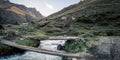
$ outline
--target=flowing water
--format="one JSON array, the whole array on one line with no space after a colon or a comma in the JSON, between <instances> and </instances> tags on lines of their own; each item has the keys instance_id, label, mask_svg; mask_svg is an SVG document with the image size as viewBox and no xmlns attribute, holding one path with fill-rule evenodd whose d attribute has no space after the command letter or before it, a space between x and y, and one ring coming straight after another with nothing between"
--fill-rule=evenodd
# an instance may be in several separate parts
<instances>
[{"instance_id":1,"label":"flowing water","mask_svg":"<svg viewBox=\"0 0 120 60\"><path fill-rule=\"evenodd\" d=\"M5 56L0 58L0 60L62 60L62 57L58 56L49 55L41 53L40 53L29 51L25 52L24 54L20 55L18 54L10 56ZM64 51L61 51L57 50L57 47L59 44L64 45L65 44L65 40L56 40L58 41L54 40L50 41L52 40L43 40L45 41L40 41L41 43L39 47L38 48L50 50L55 51L62 52Z\"/></svg>"}]
</instances>

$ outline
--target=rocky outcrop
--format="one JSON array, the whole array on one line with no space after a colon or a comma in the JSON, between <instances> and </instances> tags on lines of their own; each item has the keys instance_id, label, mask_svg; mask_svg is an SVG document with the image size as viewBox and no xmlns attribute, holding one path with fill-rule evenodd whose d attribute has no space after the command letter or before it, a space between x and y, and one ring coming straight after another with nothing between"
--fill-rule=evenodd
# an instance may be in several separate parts
<instances>
[{"instance_id":1,"label":"rocky outcrop","mask_svg":"<svg viewBox=\"0 0 120 60\"><path fill-rule=\"evenodd\" d=\"M4 0L0 1L0 24L16 24L25 23L33 21L37 21L43 18L43 16L34 8L27 8L26 6L12 3L8 0Z\"/></svg>"},{"instance_id":2,"label":"rocky outcrop","mask_svg":"<svg viewBox=\"0 0 120 60\"><path fill-rule=\"evenodd\" d=\"M118 36L113 36L109 37L99 37L99 40L93 43L93 44L97 46L92 47L91 51L90 49L91 52L94 56L95 60L119 60L120 58L120 42L119 44L120 40L120 37Z\"/></svg>"}]
</instances>

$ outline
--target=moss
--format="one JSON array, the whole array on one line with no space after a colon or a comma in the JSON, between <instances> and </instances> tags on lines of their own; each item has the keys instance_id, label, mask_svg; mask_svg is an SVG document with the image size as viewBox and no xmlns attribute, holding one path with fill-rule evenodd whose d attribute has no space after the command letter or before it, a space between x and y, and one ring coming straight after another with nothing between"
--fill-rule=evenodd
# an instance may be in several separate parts
<instances>
[{"instance_id":1,"label":"moss","mask_svg":"<svg viewBox=\"0 0 120 60\"><path fill-rule=\"evenodd\" d=\"M37 47L40 43L40 42L36 40L25 39L23 40L19 40L15 42L18 44L28 46L33 47Z\"/></svg>"}]
</instances>

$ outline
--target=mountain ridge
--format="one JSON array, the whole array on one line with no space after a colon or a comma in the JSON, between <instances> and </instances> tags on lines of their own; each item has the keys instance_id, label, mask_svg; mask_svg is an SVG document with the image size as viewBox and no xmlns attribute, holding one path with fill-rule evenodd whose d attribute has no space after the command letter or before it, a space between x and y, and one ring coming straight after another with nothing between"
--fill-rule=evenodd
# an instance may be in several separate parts
<instances>
[{"instance_id":1,"label":"mountain ridge","mask_svg":"<svg viewBox=\"0 0 120 60\"><path fill-rule=\"evenodd\" d=\"M12 4L9 0L5 1L4 0L0 2L0 15L1 21L0 19L0 24L18 24L30 22L29 23L32 21L37 21L43 18L42 14L38 13L40 12L38 11L34 8L29 8L23 5L13 3Z\"/></svg>"},{"instance_id":2,"label":"mountain ridge","mask_svg":"<svg viewBox=\"0 0 120 60\"><path fill-rule=\"evenodd\" d=\"M50 15L51 16L46 17L49 19L60 18L58 17L64 16L69 14L73 14L76 15L73 13L78 12L79 13L80 12L87 9L89 10L91 8L95 8L95 5L100 6L100 4L102 8L102 3L104 7L104 3L107 7L107 4L113 3L118 3L118 6L120 1L116 0L105 0L107 1L99 0L83 0L85 1L81 1L77 4L72 5L65 8L60 11ZM96 9L91 9L94 11ZM70 7L73 6L73 8ZM80 15L82 14L77 14ZM108 1L109 1L109 2L108 3ZM111 4L111 5L112 5L113 4ZM84 13L83 12L83 14L84 14Z\"/></svg>"}]
</instances>

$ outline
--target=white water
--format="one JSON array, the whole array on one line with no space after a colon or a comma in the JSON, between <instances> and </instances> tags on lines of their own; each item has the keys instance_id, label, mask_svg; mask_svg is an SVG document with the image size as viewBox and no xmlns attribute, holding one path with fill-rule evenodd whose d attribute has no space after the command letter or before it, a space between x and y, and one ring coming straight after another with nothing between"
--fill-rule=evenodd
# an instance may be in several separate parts
<instances>
[{"instance_id":1,"label":"white water","mask_svg":"<svg viewBox=\"0 0 120 60\"><path fill-rule=\"evenodd\" d=\"M16 55L4 57L0 58L0 60L62 60L62 57L50 55L40 53L29 51L26 52L22 55ZM63 40L56 40L58 41L54 40L50 41L52 40L43 40L45 41L41 41L41 43L39 47L37 48L47 49L47 50L60 51L58 50L57 49L57 45L59 44L64 45L65 43L65 41Z\"/></svg>"}]
</instances>

